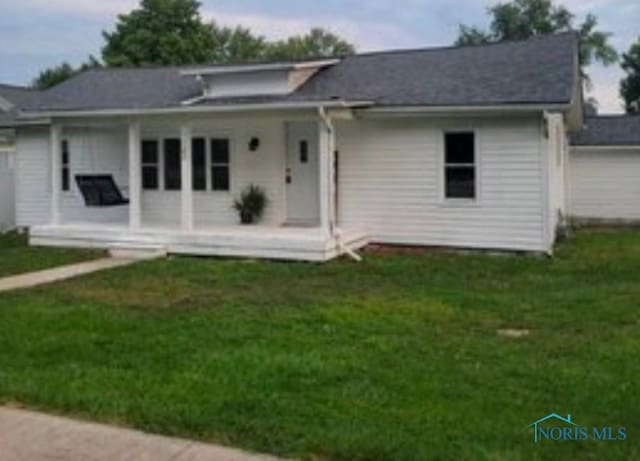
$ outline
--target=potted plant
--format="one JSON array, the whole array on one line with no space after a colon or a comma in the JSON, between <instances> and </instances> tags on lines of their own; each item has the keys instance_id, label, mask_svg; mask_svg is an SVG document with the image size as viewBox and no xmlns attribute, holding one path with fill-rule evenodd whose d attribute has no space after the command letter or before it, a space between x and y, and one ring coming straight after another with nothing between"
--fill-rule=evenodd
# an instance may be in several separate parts
<instances>
[{"instance_id":1,"label":"potted plant","mask_svg":"<svg viewBox=\"0 0 640 461\"><path fill-rule=\"evenodd\" d=\"M269 204L264 189L259 186L251 184L242 191L239 198L235 199L233 207L239 213L241 224L252 224L258 222L262 216L265 208Z\"/></svg>"}]
</instances>

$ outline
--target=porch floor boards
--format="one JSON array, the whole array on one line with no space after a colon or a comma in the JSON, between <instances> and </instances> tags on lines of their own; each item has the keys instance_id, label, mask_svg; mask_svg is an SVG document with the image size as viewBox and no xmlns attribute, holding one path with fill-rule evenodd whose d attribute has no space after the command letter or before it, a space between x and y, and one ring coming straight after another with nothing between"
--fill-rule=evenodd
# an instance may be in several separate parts
<instances>
[{"instance_id":1,"label":"porch floor boards","mask_svg":"<svg viewBox=\"0 0 640 461\"><path fill-rule=\"evenodd\" d=\"M67 223L59 225L33 226L30 233L30 243L34 245L49 246L99 248L127 247L136 248L162 248L169 253L206 256L224 256L313 261L326 261L344 253L340 244L357 250L370 242L366 233L352 230L342 231L339 239L333 238L318 227L235 226L200 227L190 231L173 228L144 227L134 230L125 225L108 225L77 223Z\"/></svg>"}]
</instances>

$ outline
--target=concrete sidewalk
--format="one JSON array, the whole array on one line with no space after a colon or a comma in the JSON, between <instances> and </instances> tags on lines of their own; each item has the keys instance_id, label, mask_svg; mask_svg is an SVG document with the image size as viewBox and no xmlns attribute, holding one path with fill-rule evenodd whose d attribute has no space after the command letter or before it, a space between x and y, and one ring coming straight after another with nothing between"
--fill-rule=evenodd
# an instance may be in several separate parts
<instances>
[{"instance_id":1,"label":"concrete sidewalk","mask_svg":"<svg viewBox=\"0 0 640 461\"><path fill-rule=\"evenodd\" d=\"M92 423L88 423L21 410L0 407L0 461L278 461L273 457L251 454L238 450L184 440L147 434L140 432Z\"/></svg>"},{"instance_id":2,"label":"concrete sidewalk","mask_svg":"<svg viewBox=\"0 0 640 461\"><path fill-rule=\"evenodd\" d=\"M33 272L12 276L0 278L0 292L28 288L64 280L103 270L119 267L135 263L139 259L113 258L103 258L97 260L64 266Z\"/></svg>"}]
</instances>

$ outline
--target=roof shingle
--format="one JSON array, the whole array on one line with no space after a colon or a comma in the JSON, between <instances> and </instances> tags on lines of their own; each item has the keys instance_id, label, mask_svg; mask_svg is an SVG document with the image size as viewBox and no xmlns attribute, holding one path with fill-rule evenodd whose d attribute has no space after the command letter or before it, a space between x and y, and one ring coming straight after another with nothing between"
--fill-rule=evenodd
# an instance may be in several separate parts
<instances>
[{"instance_id":1,"label":"roof shingle","mask_svg":"<svg viewBox=\"0 0 640 461\"><path fill-rule=\"evenodd\" d=\"M584 129L575 135L571 141L572 145L577 146L640 146L640 115L622 115L618 116L601 116L587 117L585 120L585 125Z\"/></svg>"},{"instance_id":2,"label":"roof shingle","mask_svg":"<svg viewBox=\"0 0 640 461\"><path fill-rule=\"evenodd\" d=\"M506 42L488 45L408 50L368 53L344 57L339 63L323 69L292 94L280 97L279 101L365 100L386 106L440 106L532 104L570 103L576 83L576 66L578 39L576 33L565 33L519 42ZM144 109L178 107L182 101L199 96L201 90L200 85L193 76L182 76L178 67L127 69L118 68L89 70L45 92L20 107L26 112L115 109Z\"/></svg>"}]
</instances>

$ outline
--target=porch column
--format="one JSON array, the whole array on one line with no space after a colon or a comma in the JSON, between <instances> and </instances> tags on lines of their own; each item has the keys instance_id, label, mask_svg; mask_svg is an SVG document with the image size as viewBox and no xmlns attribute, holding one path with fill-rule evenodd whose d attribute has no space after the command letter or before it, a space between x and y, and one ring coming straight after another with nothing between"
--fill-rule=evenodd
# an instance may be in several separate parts
<instances>
[{"instance_id":1,"label":"porch column","mask_svg":"<svg viewBox=\"0 0 640 461\"><path fill-rule=\"evenodd\" d=\"M332 235L335 227L335 217L334 170L335 131L330 118L324 111L320 112L321 119L318 125L319 155L319 186L320 208L320 218L321 226L328 234Z\"/></svg>"},{"instance_id":2,"label":"porch column","mask_svg":"<svg viewBox=\"0 0 640 461\"><path fill-rule=\"evenodd\" d=\"M53 123L50 128L50 153L51 175L51 223L56 225L61 223L61 192L62 184L61 173L62 150L61 146L62 136L62 128L60 125Z\"/></svg>"},{"instance_id":3,"label":"porch column","mask_svg":"<svg viewBox=\"0 0 640 461\"><path fill-rule=\"evenodd\" d=\"M140 121L131 121L128 127L129 149L129 198L130 202L129 207L129 227L133 230L141 228L141 144Z\"/></svg>"},{"instance_id":4,"label":"porch column","mask_svg":"<svg viewBox=\"0 0 640 461\"><path fill-rule=\"evenodd\" d=\"M194 229L193 207L192 164L192 133L191 126L187 123L181 124L181 216L181 230L190 231Z\"/></svg>"}]
</instances>

